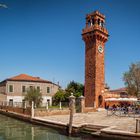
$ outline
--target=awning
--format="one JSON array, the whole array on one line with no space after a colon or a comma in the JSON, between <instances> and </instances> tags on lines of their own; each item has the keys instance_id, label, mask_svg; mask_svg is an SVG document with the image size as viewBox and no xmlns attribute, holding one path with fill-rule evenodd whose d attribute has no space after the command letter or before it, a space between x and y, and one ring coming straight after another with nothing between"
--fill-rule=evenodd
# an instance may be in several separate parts
<instances>
[{"instance_id":1,"label":"awning","mask_svg":"<svg viewBox=\"0 0 140 140\"><path fill-rule=\"evenodd\" d=\"M104 102L111 101L130 101L135 102L139 100L136 98L108 98L104 100L106 101Z\"/></svg>"}]
</instances>

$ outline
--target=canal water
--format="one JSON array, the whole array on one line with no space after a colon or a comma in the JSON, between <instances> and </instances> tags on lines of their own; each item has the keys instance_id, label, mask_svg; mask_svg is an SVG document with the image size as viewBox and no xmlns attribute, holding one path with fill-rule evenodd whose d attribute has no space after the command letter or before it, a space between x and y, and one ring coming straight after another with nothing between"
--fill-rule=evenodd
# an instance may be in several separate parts
<instances>
[{"instance_id":1,"label":"canal water","mask_svg":"<svg viewBox=\"0 0 140 140\"><path fill-rule=\"evenodd\" d=\"M79 137L69 137L65 135L61 134L57 131L53 129L41 126L35 125L18 120L0 114L0 140L104 140L106 139L101 139L92 137L88 137L84 135L80 135Z\"/></svg>"}]
</instances>

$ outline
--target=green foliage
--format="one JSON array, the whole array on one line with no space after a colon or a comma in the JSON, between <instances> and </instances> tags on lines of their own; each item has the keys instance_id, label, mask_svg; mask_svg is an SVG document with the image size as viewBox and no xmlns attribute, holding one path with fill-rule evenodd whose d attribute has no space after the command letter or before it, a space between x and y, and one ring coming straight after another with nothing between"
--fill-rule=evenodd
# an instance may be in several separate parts
<instances>
[{"instance_id":1,"label":"green foliage","mask_svg":"<svg viewBox=\"0 0 140 140\"><path fill-rule=\"evenodd\" d=\"M42 102L43 98L42 99L42 94L41 94L39 89L34 88L30 88L27 90L27 94L25 96L25 100L28 101L29 101L30 105L33 100L35 102L33 103L37 106L35 107L39 107Z\"/></svg>"},{"instance_id":2,"label":"green foliage","mask_svg":"<svg viewBox=\"0 0 140 140\"><path fill-rule=\"evenodd\" d=\"M59 103L60 101L64 101L65 99L65 91L64 91L61 89L60 88L54 96L54 99L55 103Z\"/></svg>"},{"instance_id":3,"label":"green foliage","mask_svg":"<svg viewBox=\"0 0 140 140\"><path fill-rule=\"evenodd\" d=\"M138 97L140 96L140 62L136 63L132 63L129 68L129 71L128 71L123 74L123 79L127 88L129 96L130 95L132 95Z\"/></svg>"},{"instance_id":4,"label":"green foliage","mask_svg":"<svg viewBox=\"0 0 140 140\"><path fill-rule=\"evenodd\" d=\"M84 90L84 86L81 84L73 81L68 84L66 89L65 90L59 89L57 93L54 95L53 99L53 103L54 105L58 105L60 101L64 101L65 102L66 100L66 103L69 99L69 95L70 97L71 93L73 93L75 97L79 97L79 96L83 95Z\"/></svg>"},{"instance_id":5,"label":"green foliage","mask_svg":"<svg viewBox=\"0 0 140 140\"><path fill-rule=\"evenodd\" d=\"M72 93L73 93L75 97L79 97L79 96L83 95L84 90L84 86L81 84L74 81L72 81L66 86L68 87L64 90L66 91L65 97L68 98L71 94Z\"/></svg>"}]
</instances>

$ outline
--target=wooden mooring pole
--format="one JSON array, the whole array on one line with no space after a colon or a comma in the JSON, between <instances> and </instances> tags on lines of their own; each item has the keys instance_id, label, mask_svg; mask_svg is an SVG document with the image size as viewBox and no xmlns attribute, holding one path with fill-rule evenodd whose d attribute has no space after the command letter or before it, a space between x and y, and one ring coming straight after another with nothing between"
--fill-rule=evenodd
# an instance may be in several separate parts
<instances>
[{"instance_id":1,"label":"wooden mooring pole","mask_svg":"<svg viewBox=\"0 0 140 140\"><path fill-rule=\"evenodd\" d=\"M31 118L35 117L34 116L34 102L32 100L31 112Z\"/></svg>"},{"instance_id":2,"label":"wooden mooring pole","mask_svg":"<svg viewBox=\"0 0 140 140\"><path fill-rule=\"evenodd\" d=\"M72 92L71 95L69 98L69 103L70 115L69 119L68 132L69 137L72 133L72 128L73 120L73 116L75 112L75 95L74 97Z\"/></svg>"},{"instance_id":3,"label":"wooden mooring pole","mask_svg":"<svg viewBox=\"0 0 140 140\"><path fill-rule=\"evenodd\" d=\"M136 133L140 133L140 119L136 119Z\"/></svg>"}]
</instances>

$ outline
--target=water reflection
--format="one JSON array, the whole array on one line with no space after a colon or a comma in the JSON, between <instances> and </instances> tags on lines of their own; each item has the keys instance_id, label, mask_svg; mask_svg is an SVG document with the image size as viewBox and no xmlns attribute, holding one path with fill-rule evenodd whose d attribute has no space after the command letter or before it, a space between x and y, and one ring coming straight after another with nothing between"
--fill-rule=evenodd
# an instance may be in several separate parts
<instances>
[{"instance_id":1,"label":"water reflection","mask_svg":"<svg viewBox=\"0 0 140 140\"><path fill-rule=\"evenodd\" d=\"M81 137L68 137L64 135L59 134L57 131L52 129L40 126L29 124L31 123L27 123L17 120L13 119L9 117L3 116L5 115L0 115L0 140L97 140L97 139Z\"/></svg>"}]
</instances>

